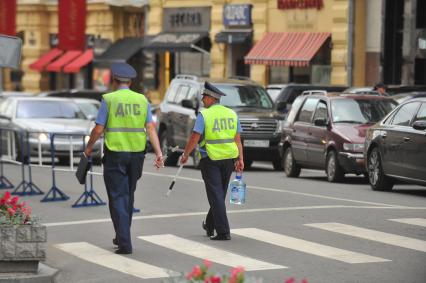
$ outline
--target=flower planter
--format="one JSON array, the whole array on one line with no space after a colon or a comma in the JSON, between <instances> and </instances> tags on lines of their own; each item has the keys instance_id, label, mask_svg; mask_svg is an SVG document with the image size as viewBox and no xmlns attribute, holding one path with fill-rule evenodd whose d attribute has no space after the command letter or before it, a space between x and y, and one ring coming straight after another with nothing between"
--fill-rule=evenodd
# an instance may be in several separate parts
<instances>
[{"instance_id":1,"label":"flower planter","mask_svg":"<svg viewBox=\"0 0 426 283\"><path fill-rule=\"evenodd\" d=\"M46 254L46 247L47 235L46 226L26 224L20 225L0 225L0 273L27 272L38 273L38 265L40 260L45 260Z\"/></svg>"}]
</instances>

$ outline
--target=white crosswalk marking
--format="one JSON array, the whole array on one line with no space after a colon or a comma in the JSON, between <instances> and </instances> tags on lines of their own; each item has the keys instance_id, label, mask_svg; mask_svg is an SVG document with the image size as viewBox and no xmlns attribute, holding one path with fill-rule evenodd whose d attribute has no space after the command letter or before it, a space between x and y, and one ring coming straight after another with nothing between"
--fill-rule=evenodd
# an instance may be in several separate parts
<instances>
[{"instance_id":1,"label":"white crosswalk marking","mask_svg":"<svg viewBox=\"0 0 426 283\"><path fill-rule=\"evenodd\" d=\"M282 247L302 252L336 260L352 264L360 263L379 262L388 262L390 260L359 253L324 245L300 239L279 234L255 228L245 228L243 229L232 229L231 233L257 240Z\"/></svg>"},{"instance_id":2,"label":"white crosswalk marking","mask_svg":"<svg viewBox=\"0 0 426 283\"><path fill-rule=\"evenodd\" d=\"M144 279L162 278L165 277L177 276L178 273L148 264L116 254L85 242L75 242L73 243L66 243L53 245L57 248L68 253L87 261L130 275Z\"/></svg>"},{"instance_id":3,"label":"white crosswalk marking","mask_svg":"<svg viewBox=\"0 0 426 283\"><path fill-rule=\"evenodd\" d=\"M250 271L259 270L282 269L287 267L253 259L246 256L233 253L197 242L185 239L169 234L165 234L159 235L142 236L138 238L176 251L185 254L202 259L207 259L213 262L232 267L243 266L245 270Z\"/></svg>"},{"instance_id":4,"label":"white crosswalk marking","mask_svg":"<svg viewBox=\"0 0 426 283\"><path fill-rule=\"evenodd\" d=\"M426 227L426 219L422 218L402 218L398 219L388 219L391 221L399 222L401 223L415 225L419 226Z\"/></svg>"},{"instance_id":5,"label":"white crosswalk marking","mask_svg":"<svg viewBox=\"0 0 426 283\"><path fill-rule=\"evenodd\" d=\"M314 223L312 224L304 224L307 226L313 227L329 231L370 240L387 244L406 248L419 251L426 252L426 241L424 241L407 237L378 231L339 223Z\"/></svg>"}]
</instances>

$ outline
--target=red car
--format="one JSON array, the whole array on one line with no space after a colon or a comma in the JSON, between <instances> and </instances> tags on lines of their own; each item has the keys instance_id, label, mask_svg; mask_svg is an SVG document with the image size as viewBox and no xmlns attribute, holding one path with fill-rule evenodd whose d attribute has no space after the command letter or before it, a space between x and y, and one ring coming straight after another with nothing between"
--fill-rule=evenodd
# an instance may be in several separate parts
<instances>
[{"instance_id":1,"label":"red car","mask_svg":"<svg viewBox=\"0 0 426 283\"><path fill-rule=\"evenodd\" d=\"M322 93L324 94L303 95L297 98L293 104L283 128L282 138L280 144L280 150L285 174L289 177L298 177L302 168L318 169L325 170L329 182L336 182L341 181L346 173L365 174L364 158L363 153L366 130L374 124L379 121L398 104L390 98L373 95L358 95L352 94Z\"/></svg>"}]
</instances>

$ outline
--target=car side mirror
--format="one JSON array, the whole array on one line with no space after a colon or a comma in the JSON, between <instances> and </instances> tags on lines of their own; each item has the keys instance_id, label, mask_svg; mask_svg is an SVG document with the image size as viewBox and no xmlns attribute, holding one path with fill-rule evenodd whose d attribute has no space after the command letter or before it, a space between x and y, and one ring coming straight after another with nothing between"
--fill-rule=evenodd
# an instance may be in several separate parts
<instances>
[{"instance_id":1,"label":"car side mirror","mask_svg":"<svg viewBox=\"0 0 426 283\"><path fill-rule=\"evenodd\" d=\"M283 101L279 101L281 102L278 102L276 107L277 111L282 112L284 112L287 108L287 103Z\"/></svg>"},{"instance_id":2,"label":"car side mirror","mask_svg":"<svg viewBox=\"0 0 426 283\"><path fill-rule=\"evenodd\" d=\"M415 121L412 126L414 129L419 130L426 130L426 121L424 120L417 120L419 121Z\"/></svg>"},{"instance_id":3,"label":"car side mirror","mask_svg":"<svg viewBox=\"0 0 426 283\"><path fill-rule=\"evenodd\" d=\"M322 118L316 118L314 121L314 125L316 126L323 127L327 126L327 122L326 119Z\"/></svg>"}]
</instances>

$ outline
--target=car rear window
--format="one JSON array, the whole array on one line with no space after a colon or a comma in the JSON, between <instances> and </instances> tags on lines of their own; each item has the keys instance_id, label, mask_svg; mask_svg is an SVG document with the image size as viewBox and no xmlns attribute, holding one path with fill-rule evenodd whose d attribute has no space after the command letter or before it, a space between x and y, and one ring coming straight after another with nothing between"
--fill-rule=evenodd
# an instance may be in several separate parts
<instances>
[{"instance_id":1,"label":"car rear window","mask_svg":"<svg viewBox=\"0 0 426 283\"><path fill-rule=\"evenodd\" d=\"M220 104L230 107L244 107L261 108L272 109L273 104L270 98L264 89L261 87L246 85L221 85L217 84L216 87L226 94L226 96L223 96L220 101Z\"/></svg>"},{"instance_id":2,"label":"car rear window","mask_svg":"<svg viewBox=\"0 0 426 283\"><path fill-rule=\"evenodd\" d=\"M335 99L331 101L332 122L337 123L356 123L360 124L371 123L375 123L379 121L394 108L396 107L397 103L392 100L364 99L354 99L347 98L343 99Z\"/></svg>"},{"instance_id":3,"label":"car rear window","mask_svg":"<svg viewBox=\"0 0 426 283\"><path fill-rule=\"evenodd\" d=\"M66 118L71 119L76 118L85 119L84 114L80 110L78 106L74 102L60 101L43 101L30 100L26 101L19 101L17 108L16 118Z\"/></svg>"}]
</instances>

